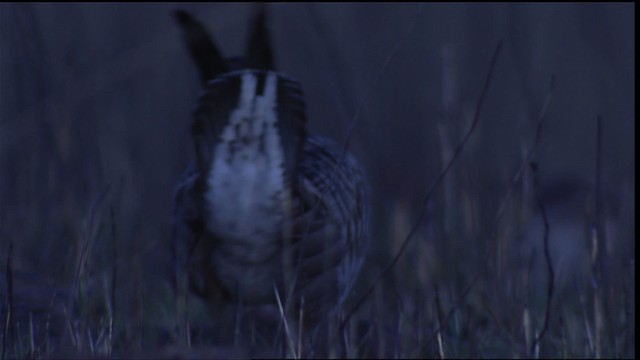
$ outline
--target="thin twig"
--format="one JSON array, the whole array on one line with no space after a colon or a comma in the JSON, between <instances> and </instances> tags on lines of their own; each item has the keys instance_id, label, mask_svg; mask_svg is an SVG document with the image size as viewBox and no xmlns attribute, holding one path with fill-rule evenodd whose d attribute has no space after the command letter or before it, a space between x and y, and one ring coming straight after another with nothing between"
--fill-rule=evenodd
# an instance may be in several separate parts
<instances>
[{"instance_id":1,"label":"thin twig","mask_svg":"<svg viewBox=\"0 0 640 360\"><path fill-rule=\"evenodd\" d=\"M330 184L335 183L339 167L341 166L348 149L350 142L356 126L361 116L362 111L368 100L391 62L416 28L419 19L422 14L425 4L421 4L414 18L413 22L405 34L397 43L389 55L385 60L380 70L369 87L365 95L359 103L348 130L346 139L344 140L342 148L327 184L329 185L325 187L319 196L315 204L308 213L315 215L320 208L327 193L331 188ZM311 228L310 223L307 223L301 237L303 239L307 237ZM339 329L339 333L342 333L345 324L351 316L351 311L342 323ZM286 297L287 302L286 307L293 294L293 286ZM294 271L296 277L299 272L300 264L300 260ZM371 288L367 295L371 294ZM329 320L325 318L324 321Z\"/></svg>"},{"instance_id":2,"label":"thin twig","mask_svg":"<svg viewBox=\"0 0 640 360\"><path fill-rule=\"evenodd\" d=\"M589 357L594 357L595 350L592 333L590 324L588 318L586 308L584 295L582 291L578 286L578 282L574 281L577 290L579 295L579 300L581 305L582 313L586 331L589 348L590 352Z\"/></svg>"},{"instance_id":3,"label":"thin twig","mask_svg":"<svg viewBox=\"0 0 640 360\"><path fill-rule=\"evenodd\" d=\"M474 279L469 283L462 293L460 297L454 306L452 306L433 333L433 334L422 343L424 347L431 343L434 339L442 330L444 326L448 323L450 319L458 308L460 308L470 291L479 279L481 274L479 272Z\"/></svg>"},{"instance_id":4,"label":"thin twig","mask_svg":"<svg viewBox=\"0 0 640 360\"><path fill-rule=\"evenodd\" d=\"M35 341L34 337L33 318L33 314L30 310L29 315L29 331L30 337L29 335L30 345L30 356L36 357L37 355L35 352Z\"/></svg>"},{"instance_id":5,"label":"thin twig","mask_svg":"<svg viewBox=\"0 0 640 360\"><path fill-rule=\"evenodd\" d=\"M302 331L303 327L304 311L304 298L302 295L301 297L298 324L298 342L297 346L298 350L298 356L301 357L302 355Z\"/></svg>"},{"instance_id":6,"label":"thin twig","mask_svg":"<svg viewBox=\"0 0 640 360\"><path fill-rule=\"evenodd\" d=\"M453 156L437 176L428 189L422 203L421 209L419 213L418 219L403 242L399 250L392 260L381 272L373 283L359 300L347 314L341 325L342 329L355 311L363 304L366 299L370 295L381 280L389 274L404 252L416 232L419 228L426 211L428 203L435 190L459 156L470 137L474 131L479 121L481 111L492 77L498 56L502 47L502 39L496 47L492 57L486 79L477 103L473 120L470 127L461 141L454 150Z\"/></svg>"},{"instance_id":7,"label":"thin twig","mask_svg":"<svg viewBox=\"0 0 640 360\"><path fill-rule=\"evenodd\" d=\"M329 60L330 65L334 68L331 72L337 83L338 96L342 110L347 118L353 111L353 105L354 101L351 95L352 91L347 88L346 84L354 83L350 80L349 72L344 69L344 62L339 55L341 53L334 45L339 42L334 38L330 38L328 33L326 24L323 23L317 13L312 2L307 2L307 9L309 16L311 25L320 36L325 49L325 53Z\"/></svg>"},{"instance_id":8,"label":"thin twig","mask_svg":"<svg viewBox=\"0 0 640 360\"><path fill-rule=\"evenodd\" d=\"M601 183L602 177L602 119L600 115L597 116L596 137L595 182L595 218L592 225L593 232L592 241L594 241L593 248L595 252L592 258L592 266L594 289L594 320L595 342L595 358L601 358L602 354L602 345L604 331L605 311L606 307L604 303L607 290L604 288L608 285L605 281L606 277L606 243L605 232L603 231L602 204L602 187Z\"/></svg>"},{"instance_id":9,"label":"thin twig","mask_svg":"<svg viewBox=\"0 0 640 360\"><path fill-rule=\"evenodd\" d=\"M6 359L7 351L7 340L10 335L13 336L15 335L13 331L12 321L13 299L13 260L12 256L13 250L13 241L10 240L9 245L9 249L7 257L6 272L6 282L7 298L6 315L3 340L2 359Z\"/></svg>"},{"instance_id":10,"label":"thin twig","mask_svg":"<svg viewBox=\"0 0 640 360\"><path fill-rule=\"evenodd\" d=\"M77 334L75 333L74 328L71 322L71 315L67 309L66 303L64 302L61 304L63 305L63 309L66 321L67 329L71 338L73 346L76 350L80 350L79 347L79 338Z\"/></svg>"},{"instance_id":11,"label":"thin twig","mask_svg":"<svg viewBox=\"0 0 640 360\"><path fill-rule=\"evenodd\" d=\"M116 228L114 210L112 205L110 211L112 227L112 253L114 265L112 273L111 294L111 314L109 324L109 339L108 350L107 355L111 356L113 345L113 336L114 328L116 324L117 307L116 300L117 278L117 269L118 247L116 233Z\"/></svg>"},{"instance_id":12,"label":"thin twig","mask_svg":"<svg viewBox=\"0 0 640 360\"><path fill-rule=\"evenodd\" d=\"M73 283L74 285L74 293L77 294L80 278L84 272L87 259L89 252L95 224L95 217L99 207L108 194L111 187L110 183L94 201L89 212L89 217L85 224L84 234L82 242Z\"/></svg>"},{"instance_id":13,"label":"thin twig","mask_svg":"<svg viewBox=\"0 0 640 360\"><path fill-rule=\"evenodd\" d=\"M537 191L535 189L537 204L541 213L544 225L544 235L543 239L545 260L547 267L548 276L547 291L547 299L546 304L544 325L541 331L535 339L532 344L530 351L532 357L534 353L534 350L545 334L547 330L550 317L551 306L554 290L554 272L549 249L549 224L546 211ZM536 188L538 184L537 177L537 170L535 166L533 166L534 174L534 185Z\"/></svg>"},{"instance_id":14,"label":"thin twig","mask_svg":"<svg viewBox=\"0 0 640 360\"><path fill-rule=\"evenodd\" d=\"M602 271L604 270L605 244L602 228L603 223L602 220L602 175L602 119L600 115L597 116L596 133L596 147L595 170L595 190L596 194L595 199L595 215L594 224L597 235L598 242L597 247L597 256L595 260L595 268L598 282L602 280Z\"/></svg>"},{"instance_id":15,"label":"thin twig","mask_svg":"<svg viewBox=\"0 0 640 360\"><path fill-rule=\"evenodd\" d=\"M281 300L276 285L273 285L274 291L277 302L278 308L283 321L285 331L287 339L287 343L291 352L292 356L296 359L300 357L296 354L294 343L289 328L287 318L285 314Z\"/></svg>"},{"instance_id":16,"label":"thin twig","mask_svg":"<svg viewBox=\"0 0 640 360\"><path fill-rule=\"evenodd\" d=\"M484 294L481 294L481 302L483 306L496 325L497 328L507 336L507 338L512 345L517 343L509 331L499 319L489 303L488 300Z\"/></svg>"},{"instance_id":17,"label":"thin twig","mask_svg":"<svg viewBox=\"0 0 640 360\"><path fill-rule=\"evenodd\" d=\"M536 124L536 130L532 146L526 154L524 159L520 167L512 179L510 186L507 188L507 192L496 214L494 222L492 238L496 236L499 223L506 209L506 206L512 195L514 189L516 185L520 180L531 161L540 141L542 126L546 117L547 111L551 101L554 89L555 89L556 78L555 74L552 74L548 91L543 102L543 104L540 110Z\"/></svg>"},{"instance_id":18,"label":"thin twig","mask_svg":"<svg viewBox=\"0 0 640 360\"><path fill-rule=\"evenodd\" d=\"M443 328L441 306L439 293L437 285L434 285L435 301L436 313L436 317L438 330L436 333L438 345L438 355L440 359L445 359L444 347L442 337L442 332L441 328Z\"/></svg>"},{"instance_id":19,"label":"thin twig","mask_svg":"<svg viewBox=\"0 0 640 360\"><path fill-rule=\"evenodd\" d=\"M365 106L373 91L382 77L392 60L403 46L413 32L424 9L424 4L421 4L417 12L413 22L402 39L398 42L390 54L386 59L383 65L357 108L348 130L347 136L344 142L340 155L332 173L331 181L329 183L335 181L339 168L346 153L356 125ZM325 189L316 206L318 208L321 203L320 201L327 191Z\"/></svg>"}]
</instances>

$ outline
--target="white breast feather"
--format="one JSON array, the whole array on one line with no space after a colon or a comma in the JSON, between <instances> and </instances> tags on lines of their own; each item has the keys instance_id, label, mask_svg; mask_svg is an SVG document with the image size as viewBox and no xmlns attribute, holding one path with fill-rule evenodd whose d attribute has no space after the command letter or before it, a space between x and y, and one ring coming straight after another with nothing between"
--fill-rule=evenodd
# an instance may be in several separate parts
<instances>
[{"instance_id":1,"label":"white breast feather","mask_svg":"<svg viewBox=\"0 0 640 360\"><path fill-rule=\"evenodd\" d=\"M257 76L246 72L242 77L241 94L237 108L230 115L228 124L222 131L219 144L214 149L213 162L208 178L208 189L206 195L211 215L207 222L209 230L223 240L223 246L243 248L241 253L246 254L246 261L258 261L270 253L274 240L281 231L281 225L283 217L284 181L282 172L284 157L276 125L277 78L275 74L269 74L266 79L264 95L256 95ZM261 136L263 132L264 149L260 151Z\"/></svg>"}]
</instances>

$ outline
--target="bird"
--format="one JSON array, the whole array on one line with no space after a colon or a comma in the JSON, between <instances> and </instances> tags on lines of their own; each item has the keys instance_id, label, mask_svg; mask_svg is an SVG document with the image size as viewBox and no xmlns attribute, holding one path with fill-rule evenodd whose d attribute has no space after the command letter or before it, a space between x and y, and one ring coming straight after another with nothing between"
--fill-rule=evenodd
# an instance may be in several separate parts
<instances>
[{"instance_id":1,"label":"bird","mask_svg":"<svg viewBox=\"0 0 640 360\"><path fill-rule=\"evenodd\" d=\"M204 25L185 10L174 10L173 15L180 28L188 50L199 71L203 89L192 117L191 132L195 156L176 186L173 224L174 258L186 271L190 291L208 303L212 309L221 309L225 304L278 305L304 315L304 324L316 324L339 311L353 287L364 261L369 242L369 185L363 169L355 157L331 139L308 132L304 93L300 82L275 69L265 7L261 6L253 21L245 57L225 58ZM177 260L181 252L185 261Z\"/></svg>"}]
</instances>

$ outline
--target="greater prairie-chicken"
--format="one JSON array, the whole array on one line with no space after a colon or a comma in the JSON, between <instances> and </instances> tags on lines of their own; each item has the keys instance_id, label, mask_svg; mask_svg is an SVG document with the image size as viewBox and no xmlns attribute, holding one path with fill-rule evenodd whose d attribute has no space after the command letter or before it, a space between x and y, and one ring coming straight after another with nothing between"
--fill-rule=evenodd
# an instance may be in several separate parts
<instances>
[{"instance_id":1,"label":"greater prairie-chicken","mask_svg":"<svg viewBox=\"0 0 640 360\"><path fill-rule=\"evenodd\" d=\"M205 27L183 10L174 12L194 61L197 65L205 88L194 113L191 128L196 158L177 186L174 236L176 248L186 249L186 266L190 290L216 306L231 303L254 304L276 304L276 290L282 302L291 309L303 310L305 322L313 323L335 312L348 294L362 265L367 241L368 211L367 185L362 170L352 155L346 153L341 157L341 148L331 140L306 133L306 114L302 88L298 82L274 70L264 14L262 9L254 22L246 58L229 60L222 57Z\"/></svg>"}]
</instances>

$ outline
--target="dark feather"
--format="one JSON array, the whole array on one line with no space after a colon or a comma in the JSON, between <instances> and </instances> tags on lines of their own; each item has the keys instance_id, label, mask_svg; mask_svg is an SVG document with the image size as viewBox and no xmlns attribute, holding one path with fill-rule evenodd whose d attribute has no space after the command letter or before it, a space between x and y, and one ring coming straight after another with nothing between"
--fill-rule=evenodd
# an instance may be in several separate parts
<instances>
[{"instance_id":1,"label":"dark feather","mask_svg":"<svg viewBox=\"0 0 640 360\"><path fill-rule=\"evenodd\" d=\"M184 38L192 58L196 64L200 73L201 81L205 84L209 81L229 71L229 66L215 44L211 36L202 24L185 11L181 10L173 10L173 16L182 29Z\"/></svg>"},{"instance_id":2,"label":"dark feather","mask_svg":"<svg viewBox=\"0 0 640 360\"><path fill-rule=\"evenodd\" d=\"M246 53L247 57L247 67L249 68L265 70L271 70L275 69L274 65L271 42L269 30L266 24L266 12L264 4L259 4L258 13L255 18L250 36Z\"/></svg>"}]
</instances>

